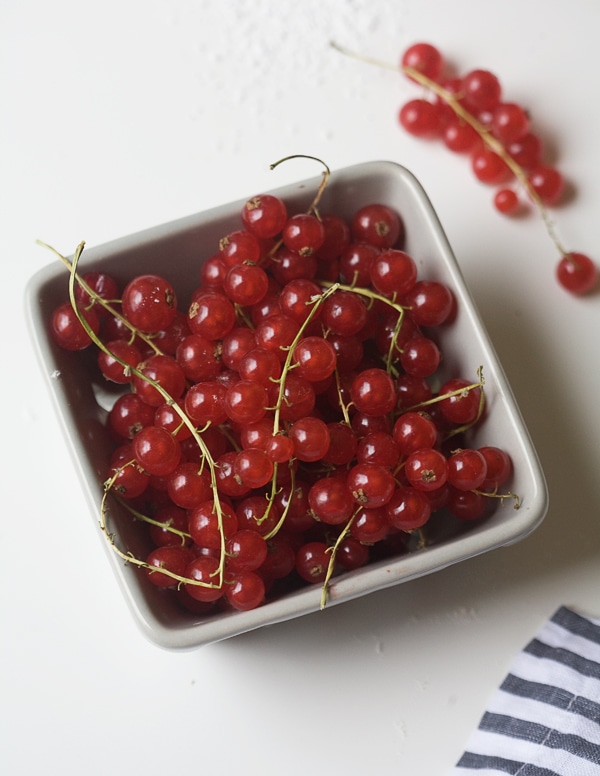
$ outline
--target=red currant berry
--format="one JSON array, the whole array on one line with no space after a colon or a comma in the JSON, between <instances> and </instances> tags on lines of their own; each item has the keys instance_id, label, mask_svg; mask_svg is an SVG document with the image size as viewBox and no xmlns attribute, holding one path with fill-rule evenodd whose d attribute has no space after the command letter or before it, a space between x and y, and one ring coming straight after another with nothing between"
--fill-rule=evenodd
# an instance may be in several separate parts
<instances>
[{"instance_id":1,"label":"red currant berry","mask_svg":"<svg viewBox=\"0 0 600 776\"><path fill-rule=\"evenodd\" d=\"M562 174L554 167L547 165L538 165L528 172L528 180L533 190L540 199L544 205L553 205L557 203L563 193L564 187L564 180Z\"/></svg>"},{"instance_id":2,"label":"red currant berry","mask_svg":"<svg viewBox=\"0 0 600 776\"><path fill-rule=\"evenodd\" d=\"M226 543L226 556L227 567L228 571L236 572L247 571L254 571L259 568L266 559L268 550L266 540L256 530L242 529L231 535Z\"/></svg>"},{"instance_id":3,"label":"red currant berry","mask_svg":"<svg viewBox=\"0 0 600 776\"><path fill-rule=\"evenodd\" d=\"M370 274L370 270L372 263L380 253L381 249L367 242L360 242L354 241L344 249L340 258L339 275L341 282L350 285L354 285L360 287L368 287L371 281Z\"/></svg>"},{"instance_id":4,"label":"red currant berry","mask_svg":"<svg viewBox=\"0 0 600 776\"><path fill-rule=\"evenodd\" d=\"M202 427L208 424L219 425L224 422L228 416L224 405L224 401L227 390L223 385L216 381L206 381L192 385L184 397L184 408L186 413L196 426Z\"/></svg>"},{"instance_id":5,"label":"red currant berry","mask_svg":"<svg viewBox=\"0 0 600 776\"><path fill-rule=\"evenodd\" d=\"M242 306L248 306L257 304L266 296L268 289L268 279L265 270L256 265L245 263L233 266L228 270L223 283L223 291L231 301Z\"/></svg>"},{"instance_id":6,"label":"red currant berry","mask_svg":"<svg viewBox=\"0 0 600 776\"><path fill-rule=\"evenodd\" d=\"M401 454L408 455L416 450L433 447L437 440L437 428L430 416L424 413L420 412L409 411L404 413L395 421L392 432L393 438Z\"/></svg>"},{"instance_id":7,"label":"red currant berry","mask_svg":"<svg viewBox=\"0 0 600 776\"><path fill-rule=\"evenodd\" d=\"M288 215L286 205L280 198L270 194L262 194L251 198L245 204L242 210L241 219L246 229L254 234L260 239L266 239L274 237L280 233L286 223Z\"/></svg>"},{"instance_id":8,"label":"red currant berry","mask_svg":"<svg viewBox=\"0 0 600 776\"><path fill-rule=\"evenodd\" d=\"M454 299L451 291L446 285L438 281L428 280L422 280L416 282L412 289L403 297L402 302L408 309L412 320L419 326L439 326L449 319L454 307Z\"/></svg>"},{"instance_id":9,"label":"red currant berry","mask_svg":"<svg viewBox=\"0 0 600 776\"><path fill-rule=\"evenodd\" d=\"M133 438L133 449L137 461L150 475L163 476L171 474L178 465L181 455L181 450L179 444L171 434L163 428L155 426L146 426Z\"/></svg>"},{"instance_id":10,"label":"red currant berry","mask_svg":"<svg viewBox=\"0 0 600 776\"><path fill-rule=\"evenodd\" d=\"M214 342L198 334L190 334L184 338L177 348L175 354L175 359L182 369L186 378L193 382L209 379L214 379L221 370L222 365L219 348Z\"/></svg>"},{"instance_id":11,"label":"red currant berry","mask_svg":"<svg viewBox=\"0 0 600 776\"><path fill-rule=\"evenodd\" d=\"M219 562L217 559L209 556L200 556L191 561L186 568L184 576L197 584L188 583L184 585L188 594L195 600L205 602L212 602L220 599L224 593L224 587L220 585Z\"/></svg>"},{"instance_id":12,"label":"red currant berry","mask_svg":"<svg viewBox=\"0 0 600 776\"><path fill-rule=\"evenodd\" d=\"M181 577L185 577L187 567L194 558L189 548L173 546L164 546L155 549L148 555L145 562L150 568L145 568L146 578L154 585L162 588L175 586L179 583L177 579L174 575ZM161 573L161 570L171 573Z\"/></svg>"},{"instance_id":13,"label":"red currant berry","mask_svg":"<svg viewBox=\"0 0 600 776\"><path fill-rule=\"evenodd\" d=\"M395 488L395 479L388 468L377 464L369 463L358 463L349 470L347 477L347 487L356 503L365 508L374 508L383 506L389 501Z\"/></svg>"},{"instance_id":14,"label":"red currant berry","mask_svg":"<svg viewBox=\"0 0 600 776\"><path fill-rule=\"evenodd\" d=\"M484 516L488 510L489 504L489 498L479 492L473 491L465 491L450 487L447 494L446 506L449 512L455 517L464 521L476 520Z\"/></svg>"},{"instance_id":15,"label":"red currant berry","mask_svg":"<svg viewBox=\"0 0 600 776\"><path fill-rule=\"evenodd\" d=\"M356 504L343 478L337 477L326 477L319 480L312 485L308 493L308 500L310 508L316 519L329 525L338 525L348 521Z\"/></svg>"},{"instance_id":16,"label":"red currant berry","mask_svg":"<svg viewBox=\"0 0 600 776\"><path fill-rule=\"evenodd\" d=\"M485 446L478 449L486 461L487 471L486 477L480 487L485 490L495 490L506 482L512 474L512 460L506 451L494 446Z\"/></svg>"},{"instance_id":17,"label":"red currant berry","mask_svg":"<svg viewBox=\"0 0 600 776\"><path fill-rule=\"evenodd\" d=\"M352 401L358 411L372 416L385 415L393 409L396 403L396 394L393 380L385 370L377 368L371 368L362 371L355 377L351 385L350 393Z\"/></svg>"},{"instance_id":18,"label":"red currant berry","mask_svg":"<svg viewBox=\"0 0 600 776\"><path fill-rule=\"evenodd\" d=\"M408 340L403 347L400 358L400 362L406 373L422 378L429 377L435 373L440 363L441 357L441 352L436 344L431 338L420 336Z\"/></svg>"},{"instance_id":19,"label":"red currant berry","mask_svg":"<svg viewBox=\"0 0 600 776\"><path fill-rule=\"evenodd\" d=\"M233 329L236 320L234 304L225 295L216 291L207 291L197 295L191 304L188 312L189 326L192 333L199 334L211 341L222 339Z\"/></svg>"},{"instance_id":20,"label":"red currant berry","mask_svg":"<svg viewBox=\"0 0 600 776\"><path fill-rule=\"evenodd\" d=\"M233 467L235 475L243 485L251 489L261 488L272 480L274 469L273 462L269 457L265 451L257 448L248 448L238 452L235 458Z\"/></svg>"},{"instance_id":21,"label":"red currant berry","mask_svg":"<svg viewBox=\"0 0 600 776\"><path fill-rule=\"evenodd\" d=\"M122 311L129 322L136 328L144 332L156 332L166 329L174 320L177 308L177 300L174 289L170 282L160 276L147 274L135 278L127 284L122 295Z\"/></svg>"},{"instance_id":22,"label":"red currant berry","mask_svg":"<svg viewBox=\"0 0 600 776\"><path fill-rule=\"evenodd\" d=\"M193 509L211 498L211 481L208 467L200 468L197 463L186 461L177 466L167 479L167 491L172 502L179 507L186 510Z\"/></svg>"},{"instance_id":23,"label":"red currant berry","mask_svg":"<svg viewBox=\"0 0 600 776\"><path fill-rule=\"evenodd\" d=\"M218 509L215 500L211 499L204 502L191 511L188 516L188 529L194 543L200 547L212 550L221 550L223 538L226 540L238 530L238 522L236 513L228 504L221 500Z\"/></svg>"},{"instance_id":24,"label":"red currant berry","mask_svg":"<svg viewBox=\"0 0 600 776\"><path fill-rule=\"evenodd\" d=\"M491 126L493 135L500 140L505 145L519 140L525 136L529 130L529 118L527 114L520 105L513 103L501 103L493 110Z\"/></svg>"},{"instance_id":25,"label":"red currant berry","mask_svg":"<svg viewBox=\"0 0 600 776\"><path fill-rule=\"evenodd\" d=\"M282 238L286 247L302 256L308 256L313 254L320 248L324 241L325 237L325 231L321 222L316 216L304 213L300 213L290 217L284 226L282 232Z\"/></svg>"},{"instance_id":26,"label":"red currant berry","mask_svg":"<svg viewBox=\"0 0 600 776\"><path fill-rule=\"evenodd\" d=\"M225 266L229 268L235 265L246 263L256 264L260 259L262 250L261 241L251 232L243 229L233 231L221 239L219 243L219 254Z\"/></svg>"},{"instance_id":27,"label":"red currant berry","mask_svg":"<svg viewBox=\"0 0 600 776\"><path fill-rule=\"evenodd\" d=\"M330 262L339 257L350 242L350 229L348 224L344 219L337 215L333 214L324 214L321 219L325 234L324 241L316 253L318 259L326 262Z\"/></svg>"},{"instance_id":28,"label":"red currant berry","mask_svg":"<svg viewBox=\"0 0 600 776\"><path fill-rule=\"evenodd\" d=\"M511 189L503 188L496 192L494 199L494 206L500 213L508 215L515 214L519 207L519 198L515 191Z\"/></svg>"},{"instance_id":29,"label":"red currant berry","mask_svg":"<svg viewBox=\"0 0 600 776\"><path fill-rule=\"evenodd\" d=\"M266 497L259 495L250 495L240 500L237 504L235 509L238 526L238 530L246 529L255 531L265 536L273 531L278 524L281 516L280 511L274 503L268 501Z\"/></svg>"},{"instance_id":30,"label":"red currant berry","mask_svg":"<svg viewBox=\"0 0 600 776\"><path fill-rule=\"evenodd\" d=\"M442 385L438 394L445 397L440 400L438 405L442 414L449 422L459 424L468 424L475 421L479 414L482 393L480 386L474 386L464 379L458 378L453 378Z\"/></svg>"},{"instance_id":31,"label":"red currant berry","mask_svg":"<svg viewBox=\"0 0 600 776\"><path fill-rule=\"evenodd\" d=\"M409 133L414 136L422 138L433 138L439 135L442 127L441 122L442 115L439 104L420 98L410 100L403 105L399 112L398 119L401 126Z\"/></svg>"},{"instance_id":32,"label":"red currant berry","mask_svg":"<svg viewBox=\"0 0 600 776\"><path fill-rule=\"evenodd\" d=\"M323 303L321 320L329 331L347 337L358 334L367 322L367 308L357 293L345 290L338 290L329 296Z\"/></svg>"},{"instance_id":33,"label":"red currant berry","mask_svg":"<svg viewBox=\"0 0 600 776\"><path fill-rule=\"evenodd\" d=\"M329 341L317 336L310 336L301 339L294 349L292 360L296 367L296 374L312 382L318 382L332 375L336 367L336 351Z\"/></svg>"},{"instance_id":34,"label":"red currant berry","mask_svg":"<svg viewBox=\"0 0 600 776\"><path fill-rule=\"evenodd\" d=\"M446 482L448 475L448 467L447 460L441 452L433 448L422 448L411 453L406 460L404 470L408 482L416 489L422 491L429 491L434 490L440 487Z\"/></svg>"},{"instance_id":35,"label":"red currant berry","mask_svg":"<svg viewBox=\"0 0 600 776\"><path fill-rule=\"evenodd\" d=\"M457 118L452 118L445 126L442 132L442 139L446 147L451 151L455 153L469 153L480 147L481 143L481 138L475 129L469 124Z\"/></svg>"},{"instance_id":36,"label":"red currant berry","mask_svg":"<svg viewBox=\"0 0 600 776\"><path fill-rule=\"evenodd\" d=\"M480 69L476 69L465 75L462 81L462 88L463 98L465 102L469 107L478 111L492 110L497 106L500 101L501 95L501 86L497 77L492 73L486 70Z\"/></svg>"},{"instance_id":37,"label":"red currant berry","mask_svg":"<svg viewBox=\"0 0 600 776\"><path fill-rule=\"evenodd\" d=\"M374 508L364 509L364 508L357 511L350 528L350 535L358 541L367 544L372 544L383 540L388 536L390 529L390 525L386 517L384 508Z\"/></svg>"},{"instance_id":38,"label":"red currant berry","mask_svg":"<svg viewBox=\"0 0 600 776\"><path fill-rule=\"evenodd\" d=\"M99 272L90 271L82 274L81 278L93 292L95 296L105 301L114 303L120 296L120 292L119 285L113 277L103 272ZM88 293L81 285L76 285L75 290L75 298L80 308L87 308L92 305L96 305L96 312L100 318L109 315L108 311L92 297Z\"/></svg>"},{"instance_id":39,"label":"red currant berry","mask_svg":"<svg viewBox=\"0 0 600 776\"><path fill-rule=\"evenodd\" d=\"M472 449L460 449L451 454L448 460L448 483L459 490L476 490L481 487L486 478L487 472L487 465L485 457L479 451Z\"/></svg>"},{"instance_id":40,"label":"red currant berry","mask_svg":"<svg viewBox=\"0 0 600 776\"><path fill-rule=\"evenodd\" d=\"M413 487L400 486L395 491L384 508L385 515L390 525L397 530L409 532L420 528L428 522L432 511L430 503L426 493Z\"/></svg>"},{"instance_id":41,"label":"red currant berry","mask_svg":"<svg viewBox=\"0 0 600 776\"><path fill-rule=\"evenodd\" d=\"M566 290L576 295L581 295L587 293L597 286L599 275L599 271L597 265L586 255L575 252L570 252L562 257L557 266L556 271L556 276L559 283Z\"/></svg>"},{"instance_id":42,"label":"red currant berry","mask_svg":"<svg viewBox=\"0 0 600 776\"><path fill-rule=\"evenodd\" d=\"M304 581L315 584L324 582L327 575L331 558L331 554L327 545L323 542L316 541L306 543L299 548L296 554L295 567L298 574Z\"/></svg>"},{"instance_id":43,"label":"red currant berry","mask_svg":"<svg viewBox=\"0 0 600 776\"><path fill-rule=\"evenodd\" d=\"M264 581L260 575L252 571L242 571L229 576L226 582L225 591L225 595L230 605L237 611L248 611L257 608L262 602L265 596L265 585Z\"/></svg>"},{"instance_id":44,"label":"red currant berry","mask_svg":"<svg viewBox=\"0 0 600 776\"><path fill-rule=\"evenodd\" d=\"M394 249L389 249L382 252L372 263L370 269L370 280L375 289L384 295L392 297L395 295L402 296L410 291L414 286L417 280L417 268L413 259L405 252Z\"/></svg>"},{"instance_id":45,"label":"red currant berry","mask_svg":"<svg viewBox=\"0 0 600 776\"><path fill-rule=\"evenodd\" d=\"M51 334L55 342L63 349L73 351L83 350L93 343L90 336L80 321L70 302L66 302L57 307L52 314L50 325ZM100 321L95 308L81 308L81 314L93 333L98 334L100 327Z\"/></svg>"},{"instance_id":46,"label":"red currant berry","mask_svg":"<svg viewBox=\"0 0 600 776\"><path fill-rule=\"evenodd\" d=\"M139 374L135 374L132 379L132 387L142 400L153 407L158 407L167 400L177 401L182 397L186 386L186 378L180 366L172 356L160 355L153 355L137 366Z\"/></svg>"},{"instance_id":47,"label":"red currant berry","mask_svg":"<svg viewBox=\"0 0 600 776\"><path fill-rule=\"evenodd\" d=\"M472 169L476 177L480 182L491 185L497 185L509 180L512 174L509 168L501 157L493 151L487 148L483 147L474 151L471 158L471 163Z\"/></svg>"},{"instance_id":48,"label":"red currant berry","mask_svg":"<svg viewBox=\"0 0 600 776\"><path fill-rule=\"evenodd\" d=\"M444 66L443 58L439 50L431 44L420 42L412 45L406 49L401 58L401 66L410 68L417 71L426 77L433 81L438 81L442 74ZM409 73L408 77L412 80L414 80Z\"/></svg>"},{"instance_id":49,"label":"red currant berry","mask_svg":"<svg viewBox=\"0 0 600 776\"><path fill-rule=\"evenodd\" d=\"M117 398L108 415L107 425L110 430L116 437L131 440L143 427L154 424L155 410L136 394L127 393Z\"/></svg>"},{"instance_id":50,"label":"red currant berry","mask_svg":"<svg viewBox=\"0 0 600 776\"><path fill-rule=\"evenodd\" d=\"M110 381L119 384L126 384L131 382L132 376L131 367L135 368L142 360L141 351L135 345L123 340L116 340L105 343L106 350L100 350L98 354L98 365L104 377Z\"/></svg>"},{"instance_id":51,"label":"red currant berry","mask_svg":"<svg viewBox=\"0 0 600 776\"><path fill-rule=\"evenodd\" d=\"M542 142L538 135L530 132L517 140L510 142L507 146L507 151L516 163L525 170L529 170L535 167L541 163L543 152Z\"/></svg>"},{"instance_id":52,"label":"red currant berry","mask_svg":"<svg viewBox=\"0 0 600 776\"><path fill-rule=\"evenodd\" d=\"M298 460L306 462L312 462L321 460L326 454L330 445L330 437L329 430L325 422L320 419L315 417L308 416L297 420L291 425L289 432L289 437L292 441L294 446L294 455Z\"/></svg>"},{"instance_id":53,"label":"red currant berry","mask_svg":"<svg viewBox=\"0 0 600 776\"><path fill-rule=\"evenodd\" d=\"M352 236L355 241L367 243L381 249L393 248L402 243L404 238L404 224L399 214L391 208L383 204L376 203L362 207L354 215L350 224Z\"/></svg>"},{"instance_id":54,"label":"red currant berry","mask_svg":"<svg viewBox=\"0 0 600 776\"><path fill-rule=\"evenodd\" d=\"M267 389L260 383L248 380L240 380L227 389L224 400L224 408L230 420L242 424L254 423L264 417L268 401Z\"/></svg>"}]
</instances>

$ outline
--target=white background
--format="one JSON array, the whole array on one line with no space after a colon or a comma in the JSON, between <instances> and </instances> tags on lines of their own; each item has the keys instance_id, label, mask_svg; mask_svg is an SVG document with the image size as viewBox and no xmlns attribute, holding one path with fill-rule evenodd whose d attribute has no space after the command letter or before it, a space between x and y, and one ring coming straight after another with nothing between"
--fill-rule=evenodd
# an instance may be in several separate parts
<instances>
[{"instance_id":1,"label":"white background","mask_svg":"<svg viewBox=\"0 0 600 776\"><path fill-rule=\"evenodd\" d=\"M2 262L2 501L0 557L2 621L0 767L7 776L143 773L150 776L190 772L218 774L445 774L455 762L514 656L561 603L600 617L600 382L598 365L599 295L577 300L558 288L553 275L557 255L538 216L509 221L492 210L490 189L474 181L465 159L405 134L397 125L397 108L419 90L402 76L345 58L329 48L330 39L395 64L406 46L422 39L437 44L458 70L486 67L501 77L507 98L526 104L551 156L568 179L572 195L553 215L563 242L600 260L600 110L597 98L599 6L596 0L508 0L494 5L473 0L252 0L104 0L100 2L4 0L0 7L0 242ZM295 161L269 172L270 163L292 152L316 155L334 169L375 158L398 161L417 175L431 197L497 348L546 471L552 504L543 525L524 541L422 579L319 613L187 653L170 654L146 642L133 623L110 570L94 523L83 502L29 342L23 314L24 285L34 272L54 259L34 242L39 238L69 254L82 239L91 245L317 173L309 162Z\"/></svg>"}]
</instances>

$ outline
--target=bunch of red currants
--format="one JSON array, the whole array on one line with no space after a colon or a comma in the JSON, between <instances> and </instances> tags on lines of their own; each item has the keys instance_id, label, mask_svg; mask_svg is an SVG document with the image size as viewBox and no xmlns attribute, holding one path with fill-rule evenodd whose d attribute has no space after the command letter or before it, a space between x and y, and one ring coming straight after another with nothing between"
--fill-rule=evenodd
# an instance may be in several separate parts
<instances>
[{"instance_id":1,"label":"bunch of red currants","mask_svg":"<svg viewBox=\"0 0 600 776\"><path fill-rule=\"evenodd\" d=\"M249 199L242 210L239 228L225 235L202 267L183 307L167 277L145 274L134 277L121 289L115 279L99 271L76 274L75 298L56 309L49 326L57 343L71 351L98 346L97 366L105 379L123 387L105 420L115 447L106 470L106 493L121 502L147 534L148 554L132 559L148 579L193 612L252 609L275 596L307 584L320 584L325 592L332 576L428 542L426 528L436 519L458 525L485 518L503 498L499 491L511 476L511 458L500 447L469 447L468 430L481 421L485 401L482 376L469 380L463 374L440 381L438 370L442 356L435 330L452 324L455 297L441 281L419 277L414 259L404 249L405 225L400 214L383 203L366 204L349 219L311 209L291 215L284 200L266 193Z\"/></svg>"},{"instance_id":2,"label":"bunch of red currants","mask_svg":"<svg viewBox=\"0 0 600 776\"><path fill-rule=\"evenodd\" d=\"M480 182L496 187L494 205L501 214L514 215L521 210L522 200L533 202L544 212L546 208L559 204L565 189L565 181L561 172L544 158L544 147L540 135L532 129L528 111L517 102L504 100L501 82L495 74L485 69L474 69L461 76L451 76L446 73L446 64L440 51L432 44L419 42L412 45L402 54L401 67L408 77L429 89L428 96L410 99L399 110L399 123L410 134L421 138L440 139L449 150L469 156L472 171ZM551 234L561 255L556 271L557 280L563 288L577 295L584 294L596 286L598 281L598 268L586 254L565 251Z\"/></svg>"}]
</instances>

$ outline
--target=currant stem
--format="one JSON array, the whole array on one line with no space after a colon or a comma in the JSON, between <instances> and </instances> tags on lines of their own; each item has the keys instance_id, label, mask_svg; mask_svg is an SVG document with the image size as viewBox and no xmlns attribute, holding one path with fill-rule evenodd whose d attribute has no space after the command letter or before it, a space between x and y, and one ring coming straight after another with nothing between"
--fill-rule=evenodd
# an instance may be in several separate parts
<instances>
[{"instance_id":1,"label":"currant stem","mask_svg":"<svg viewBox=\"0 0 600 776\"><path fill-rule=\"evenodd\" d=\"M318 205L325 189L331 174L330 169L326 163L318 157L302 154L293 154L285 157L270 165L269 169L273 170L282 163L292 159L301 158L315 161L321 164L325 169L323 173L323 179L311 204L309 207L307 212L312 212L319 218Z\"/></svg>"},{"instance_id":2,"label":"currant stem","mask_svg":"<svg viewBox=\"0 0 600 776\"><path fill-rule=\"evenodd\" d=\"M348 534L357 514L361 511L359 506L350 518L337 538L333 546L329 548L330 554L330 558L326 576L323 582L320 606L321 611L325 608L329 589L329 583L334 571L336 558L339 547Z\"/></svg>"}]
</instances>

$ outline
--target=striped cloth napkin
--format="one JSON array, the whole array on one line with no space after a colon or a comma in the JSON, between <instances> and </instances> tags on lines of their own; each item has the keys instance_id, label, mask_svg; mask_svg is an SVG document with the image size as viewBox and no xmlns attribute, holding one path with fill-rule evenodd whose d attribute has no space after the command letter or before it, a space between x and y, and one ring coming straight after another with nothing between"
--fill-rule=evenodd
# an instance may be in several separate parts
<instances>
[{"instance_id":1,"label":"striped cloth napkin","mask_svg":"<svg viewBox=\"0 0 600 776\"><path fill-rule=\"evenodd\" d=\"M561 607L515 659L505 680L493 696L477 728L473 733L463 754L449 776L600 776L600 620L583 616L566 607Z\"/></svg>"}]
</instances>

